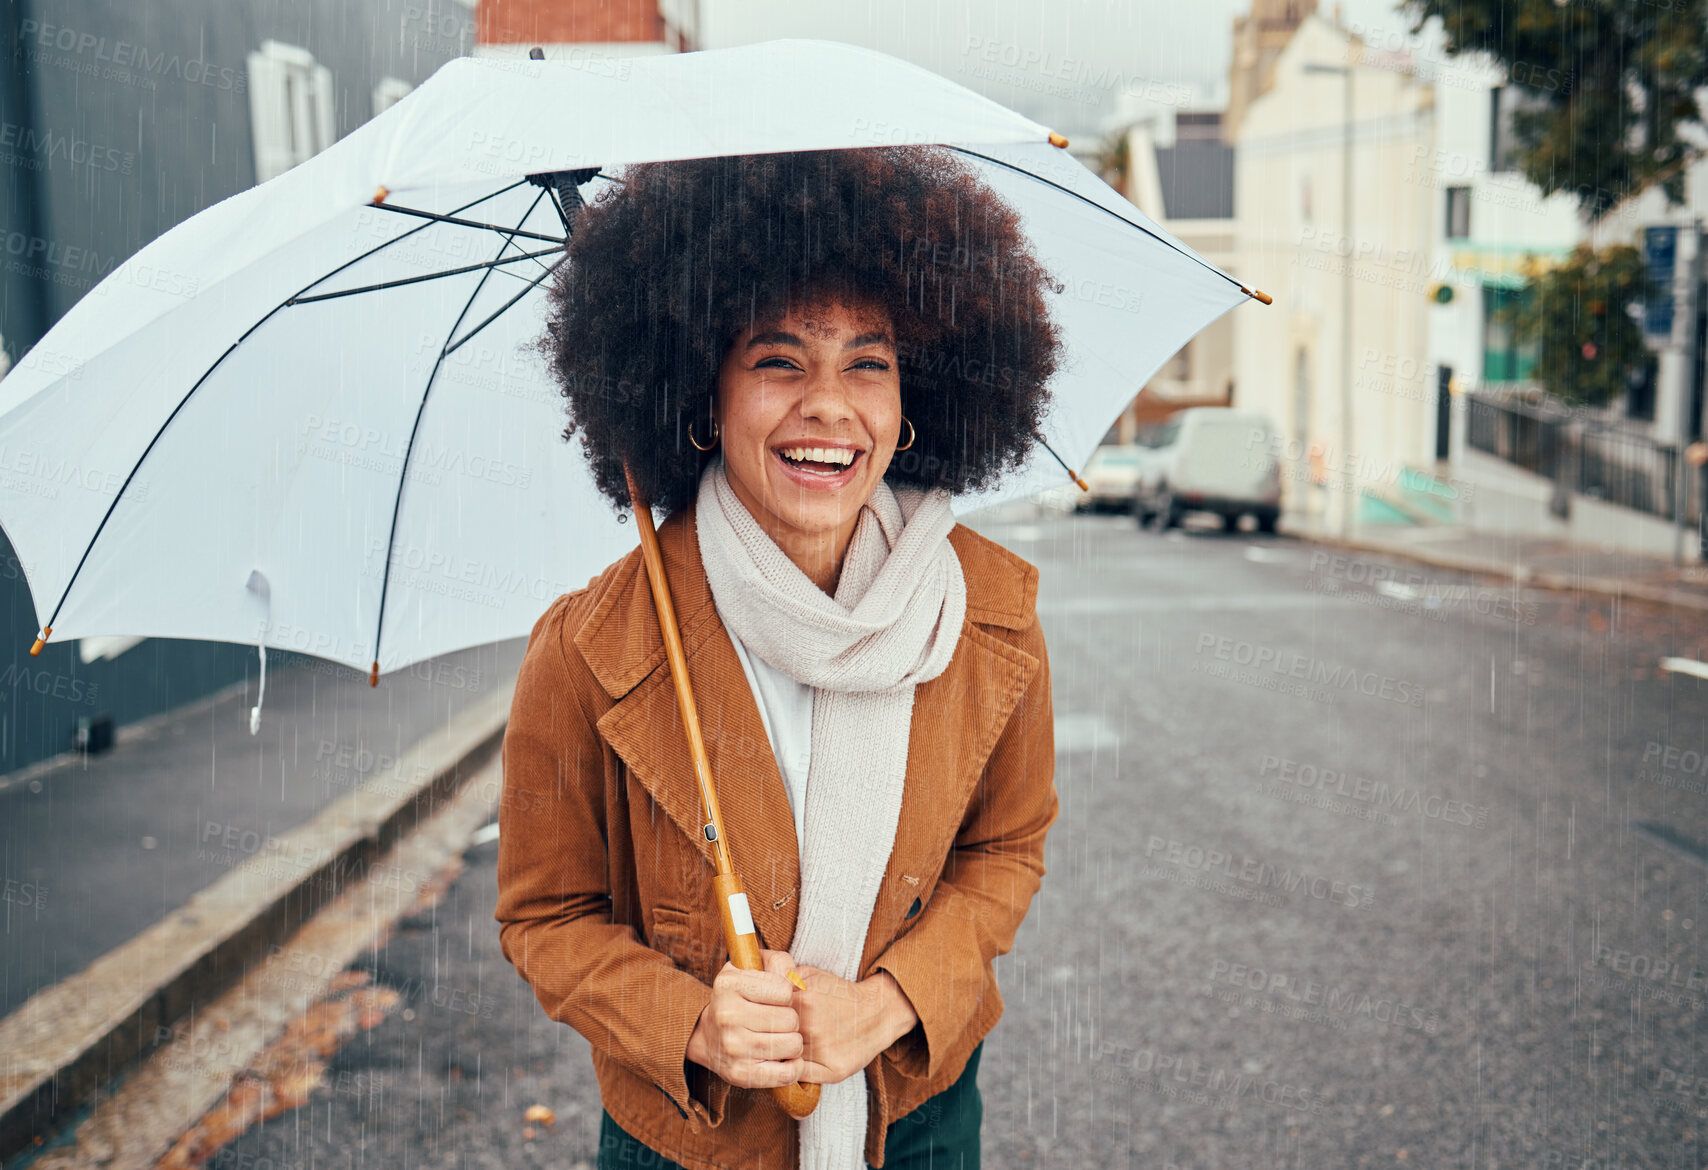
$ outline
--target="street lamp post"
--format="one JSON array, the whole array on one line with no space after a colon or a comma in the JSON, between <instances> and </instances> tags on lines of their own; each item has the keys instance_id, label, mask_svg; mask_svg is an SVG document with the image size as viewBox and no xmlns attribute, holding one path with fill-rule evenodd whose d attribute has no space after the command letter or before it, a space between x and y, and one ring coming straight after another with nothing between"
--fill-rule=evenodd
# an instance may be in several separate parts
<instances>
[{"instance_id":1,"label":"street lamp post","mask_svg":"<svg viewBox=\"0 0 1708 1170\"><path fill-rule=\"evenodd\" d=\"M1352 267L1355 250L1351 240L1352 205L1353 71L1353 66L1307 63L1302 67L1307 74L1341 75L1343 80L1342 193L1342 236L1348 250L1343 258L1341 320L1342 339L1341 416L1342 465L1347 469L1343 486L1339 520L1340 535L1350 534L1355 483L1351 474L1352 418L1352 375L1353 349L1351 327L1353 294Z\"/></svg>"}]
</instances>

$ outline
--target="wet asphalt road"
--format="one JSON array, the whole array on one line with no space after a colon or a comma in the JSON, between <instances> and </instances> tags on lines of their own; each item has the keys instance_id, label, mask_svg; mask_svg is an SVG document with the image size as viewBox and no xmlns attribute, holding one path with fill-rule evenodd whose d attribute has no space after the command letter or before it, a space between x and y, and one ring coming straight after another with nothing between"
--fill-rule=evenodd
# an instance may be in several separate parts
<instances>
[{"instance_id":1,"label":"wet asphalt road","mask_svg":"<svg viewBox=\"0 0 1708 1170\"><path fill-rule=\"evenodd\" d=\"M1708 623L1659 611L1537 591L1255 535L1141 533L1123 517L1020 518L980 527L1039 565L1058 720L1060 819L1048 839L1048 874L1012 954L997 963L1007 1010L983 1053L984 1165L991 1167L1681 1167L1708 1167L1708 867L1708 682L1659 668L1665 656L1708 659ZM439 906L407 921L362 965L405 994L397 1011L343 1047L309 1104L252 1130L213 1159L215 1168L575 1166L592 1162L600 1106L582 1038L549 1020L497 950L494 844L470 850L465 871ZM524 1133L523 1110L538 1102L556 1110L556 1124Z\"/></svg>"}]
</instances>

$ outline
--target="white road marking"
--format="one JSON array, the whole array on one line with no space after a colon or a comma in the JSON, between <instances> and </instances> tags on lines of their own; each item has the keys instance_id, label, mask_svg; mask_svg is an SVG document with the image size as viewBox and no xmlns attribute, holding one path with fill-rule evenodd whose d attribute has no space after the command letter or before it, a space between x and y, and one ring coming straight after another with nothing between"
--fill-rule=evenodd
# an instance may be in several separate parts
<instances>
[{"instance_id":1,"label":"white road marking","mask_svg":"<svg viewBox=\"0 0 1708 1170\"><path fill-rule=\"evenodd\" d=\"M1245 559L1258 563L1289 563L1297 560L1297 554L1290 550L1278 549L1266 546L1247 546L1244 552Z\"/></svg>"},{"instance_id":2,"label":"white road marking","mask_svg":"<svg viewBox=\"0 0 1708 1170\"><path fill-rule=\"evenodd\" d=\"M478 846L499 839L500 829L499 823L495 821L480 828L470 837L469 843L470 847Z\"/></svg>"},{"instance_id":3,"label":"white road marking","mask_svg":"<svg viewBox=\"0 0 1708 1170\"><path fill-rule=\"evenodd\" d=\"M1680 657L1666 657L1661 660L1660 665L1661 669L1674 673L1682 674L1704 679L1708 679L1708 663Z\"/></svg>"},{"instance_id":4,"label":"white road marking","mask_svg":"<svg viewBox=\"0 0 1708 1170\"><path fill-rule=\"evenodd\" d=\"M1375 588L1378 593L1388 597L1406 601L1415 600L1423 596L1423 591L1404 583L1384 579L1375 582Z\"/></svg>"}]
</instances>

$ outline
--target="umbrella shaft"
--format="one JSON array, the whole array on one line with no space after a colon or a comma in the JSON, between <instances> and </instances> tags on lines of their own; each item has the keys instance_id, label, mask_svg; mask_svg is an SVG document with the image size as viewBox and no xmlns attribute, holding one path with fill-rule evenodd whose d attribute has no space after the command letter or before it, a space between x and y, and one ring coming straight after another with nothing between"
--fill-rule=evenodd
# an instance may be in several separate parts
<instances>
[{"instance_id":1,"label":"umbrella shaft","mask_svg":"<svg viewBox=\"0 0 1708 1170\"><path fill-rule=\"evenodd\" d=\"M659 620L660 628L708 824L718 875L733 875L719 805L687 672L685 655L651 512L632 475L625 466L633 513L640 531L643 560Z\"/></svg>"}]
</instances>

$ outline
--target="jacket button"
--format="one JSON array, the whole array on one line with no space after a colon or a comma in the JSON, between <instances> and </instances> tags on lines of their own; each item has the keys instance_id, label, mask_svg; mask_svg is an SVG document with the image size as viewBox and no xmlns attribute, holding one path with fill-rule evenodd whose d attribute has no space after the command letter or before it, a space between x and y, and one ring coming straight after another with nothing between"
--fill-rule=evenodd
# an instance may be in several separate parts
<instances>
[{"instance_id":1,"label":"jacket button","mask_svg":"<svg viewBox=\"0 0 1708 1170\"><path fill-rule=\"evenodd\" d=\"M920 899L916 897L906 914L905 918L910 919L918 914L922 908L922 904Z\"/></svg>"}]
</instances>

